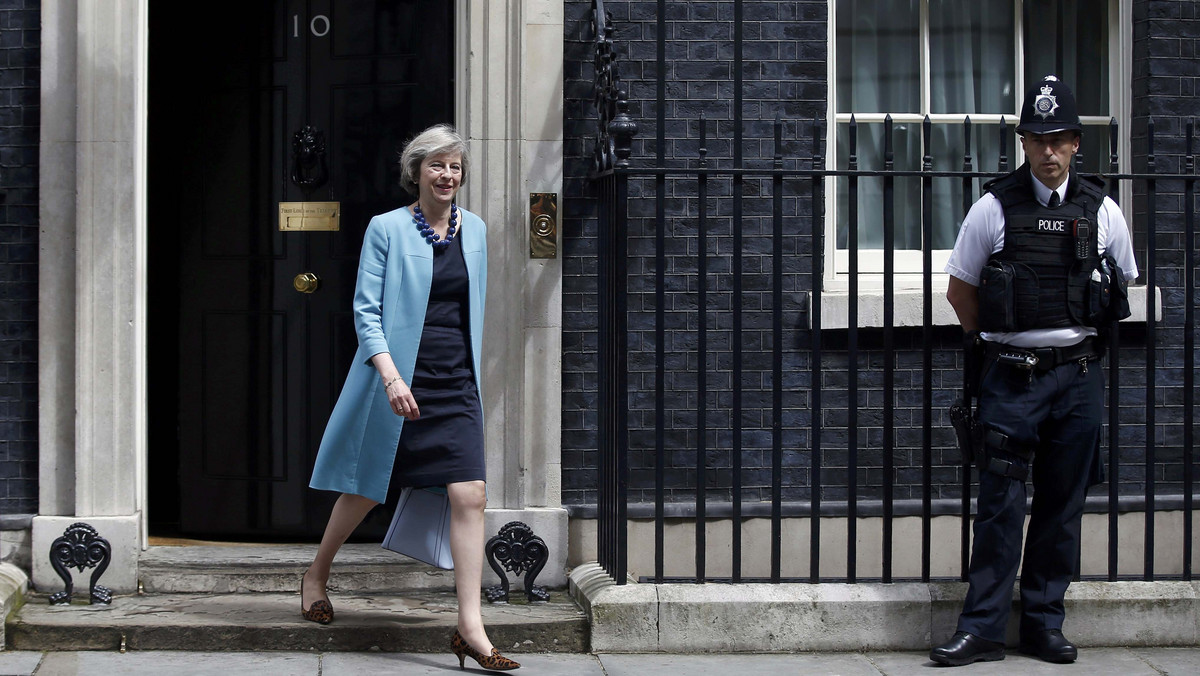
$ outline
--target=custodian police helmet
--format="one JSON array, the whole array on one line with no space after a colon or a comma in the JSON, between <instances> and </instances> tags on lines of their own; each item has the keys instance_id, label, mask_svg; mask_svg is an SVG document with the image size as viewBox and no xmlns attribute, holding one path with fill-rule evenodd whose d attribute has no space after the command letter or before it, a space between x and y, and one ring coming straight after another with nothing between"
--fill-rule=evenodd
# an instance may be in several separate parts
<instances>
[{"instance_id":1,"label":"custodian police helmet","mask_svg":"<svg viewBox=\"0 0 1200 676\"><path fill-rule=\"evenodd\" d=\"M1017 133L1047 134L1067 130L1082 131L1074 96L1070 89L1054 75L1048 75L1028 90L1021 108L1020 122L1016 129Z\"/></svg>"}]
</instances>

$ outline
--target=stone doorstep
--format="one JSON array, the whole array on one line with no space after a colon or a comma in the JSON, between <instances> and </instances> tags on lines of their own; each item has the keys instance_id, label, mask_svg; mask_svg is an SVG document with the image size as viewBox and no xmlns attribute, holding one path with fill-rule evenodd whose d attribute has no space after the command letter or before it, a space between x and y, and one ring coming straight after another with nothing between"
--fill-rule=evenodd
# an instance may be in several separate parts
<instances>
[{"instance_id":1,"label":"stone doorstep","mask_svg":"<svg viewBox=\"0 0 1200 676\"><path fill-rule=\"evenodd\" d=\"M152 546L141 553L138 564L141 590L148 593L196 593L293 592L298 589L299 579L316 553L316 544L253 545L227 544L223 545ZM335 560L329 586L332 593L363 594L401 593L410 590L450 590L454 588L453 572L440 570L384 549L377 544L357 543L344 545ZM86 570L84 575L75 575L76 587L86 583L89 574Z\"/></svg>"},{"instance_id":2,"label":"stone doorstep","mask_svg":"<svg viewBox=\"0 0 1200 676\"><path fill-rule=\"evenodd\" d=\"M456 601L452 591L422 590L396 595L331 595L336 617L330 625L321 625L301 619L298 593L216 594L143 594L115 597L110 606L93 606L80 601L67 606L50 606L44 594L32 594L7 623L7 647L11 650L119 650L123 645L126 650L250 651L364 651L446 653L456 625ZM589 652L587 617L564 592L555 592L546 604L483 604L483 617L493 642L504 652Z\"/></svg>"},{"instance_id":3,"label":"stone doorstep","mask_svg":"<svg viewBox=\"0 0 1200 676\"><path fill-rule=\"evenodd\" d=\"M966 583L752 584L615 584L595 563L578 566L570 573L570 590L591 621L591 647L594 652L760 652L925 650L952 635L966 590ZM1068 589L1065 633L1080 646L1193 646L1200 643L1200 582L1077 582ZM1016 646L1018 613L1011 613L1007 641ZM1017 594L1014 588L1014 607L1017 611Z\"/></svg>"}]
</instances>

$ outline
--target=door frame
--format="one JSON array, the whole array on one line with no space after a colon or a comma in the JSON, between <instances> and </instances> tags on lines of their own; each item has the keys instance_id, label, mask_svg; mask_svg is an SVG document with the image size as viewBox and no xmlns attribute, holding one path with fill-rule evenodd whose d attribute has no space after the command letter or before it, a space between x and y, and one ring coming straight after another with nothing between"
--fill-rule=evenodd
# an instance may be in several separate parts
<instances>
[{"instance_id":1,"label":"door frame","mask_svg":"<svg viewBox=\"0 0 1200 676\"><path fill-rule=\"evenodd\" d=\"M114 0L102 3L46 0L42 3L39 288L39 513L33 518L32 551L43 552L72 523L86 519L113 547L105 584L119 593L137 590L139 552L147 546L146 344L153 338L147 304L146 232L147 0ZM527 192L561 192L563 3L550 0L514 1L456 0L456 122L470 143L476 161L460 201L489 222L489 345L484 362L484 396L490 492L489 526L518 516L539 530L552 551L548 574L565 580L566 515L561 506L558 473L560 464L561 266L558 259L532 260L528 257ZM34 556L33 584L43 591L61 583L47 560Z\"/></svg>"}]
</instances>

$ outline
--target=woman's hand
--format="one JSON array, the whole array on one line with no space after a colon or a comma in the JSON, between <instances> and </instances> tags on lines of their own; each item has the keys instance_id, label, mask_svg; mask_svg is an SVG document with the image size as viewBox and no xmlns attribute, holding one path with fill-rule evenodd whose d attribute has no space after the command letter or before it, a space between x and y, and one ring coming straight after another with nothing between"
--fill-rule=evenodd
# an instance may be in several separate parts
<instances>
[{"instance_id":1,"label":"woman's hand","mask_svg":"<svg viewBox=\"0 0 1200 676\"><path fill-rule=\"evenodd\" d=\"M409 387L400 376L389 353L383 352L375 355L370 359L380 374L391 408L395 414L399 415L409 420L416 420L419 416L419 410Z\"/></svg>"},{"instance_id":2,"label":"woman's hand","mask_svg":"<svg viewBox=\"0 0 1200 676\"><path fill-rule=\"evenodd\" d=\"M415 400L408 385L397 375L386 389L389 402L393 412L409 420L415 420L419 418L419 411Z\"/></svg>"}]
</instances>

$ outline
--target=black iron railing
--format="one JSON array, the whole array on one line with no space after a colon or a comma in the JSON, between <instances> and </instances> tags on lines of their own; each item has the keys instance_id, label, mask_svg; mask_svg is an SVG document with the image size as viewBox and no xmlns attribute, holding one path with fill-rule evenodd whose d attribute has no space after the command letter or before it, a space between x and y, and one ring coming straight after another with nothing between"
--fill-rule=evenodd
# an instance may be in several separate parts
<instances>
[{"instance_id":1,"label":"black iron railing","mask_svg":"<svg viewBox=\"0 0 1200 676\"><path fill-rule=\"evenodd\" d=\"M734 68L730 161L715 167L709 156L709 130L718 122L700 117L694 127L699 146L692 160L668 167L665 137L664 12L659 12L655 157L629 163L636 125L628 115L603 2L595 0L596 100L600 122L593 170L599 203L599 403L599 562L619 584L627 579L631 413L637 415L639 469L653 468L654 571L642 571L650 581L747 581L742 562L768 552L744 550L746 518L770 518L768 582L783 582L784 512L809 517L807 581L860 581L857 524L864 515L882 516L880 580L893 582L898 471L919 471L917 498L905 500L906 514L921 517L920 580L931 581L934 512L959 516L960 580L968 567L972 480L969 464L956 466L957 498L935 500L935 468L945 468L952 444L943 404L960 385L934 381L936 348L957 344L953 328L934 327L933 185L939 179L961 182L963 214L979 195L975 184L1008 171L1009 126L1001 119L995 172L974 168L972 121L962 123L966 150L960 171L934 171L930 120L922 124L923 154L920 170L897 170L892 159L893 120L884 122L884 167L862 170L857 153L858 124L849 121L847 169L826 168L823 120L775 121L772 161L753 167L743 157L740 68ZM1145 325L1109 330L1107 406L1108 493L1089 498L1090 508L1108 511L1108 579L1155 579L1155 518L1162 509L1183 509L1183 579L1192 579L1195 259L1193 124L1188 123L1182 173L1159 172L1155 162L1153 121L1147 127L1146 171L1120 172L1117 122L1112 120L1106 182L1114 201L1126 185L1141 199L1135 231L1146 262L1139 282L1146 287ZM914 178L921 184L921 328L896 327L896 181ZM864 178L882 182L882 325L867 336L860 326L859 189ZM823 324L826 183L829 177L844 178L847 195L847 324L835 330ZM1180 196L1182 256L1169 280L1159 280L1157 193L1163 183ZM667 511L695 519L694 569L687 577L665 569ZM1118 515L1135 508L1145 511L1144 559L1140 573L1123 572L1118 565ZM745 241L742 224L748 212L769 224L770 253L752 259L769 270L769 288L746 289L748 252L762 243ZM682 286L695 296L694 343L677 350L670 345L668 308ZM821 570L822 516L846 518L845 570ZM713 518L730 520L730 576L708 574L706 529ZM912 459L896 462L905 448L898 443L896 392L919 393L918 416L900 431L920 430ZM1143 370L1146 390L1137 422L1123 420L1122 362ZM758 475L752 497L743 462L747 433L768 435L768 479ZM1180 456L1182 489L1167 496L1156 493L1163 447ZM1156 292L1182 295L1182 312L1165 332L1157 332ZM844 435L825 426L826 394L844 395ZM1154 413L1163 398L1181 406L1178 443ZM897 384L897 356L919 353L921 381ZM807 278L809 328L797 331L794 319L798 279ZM1156 369L1168 349L1179 353L1180 382L1160 383ZM794 493L795 463L784 458L797 449L808 455L801 500ZM882 400L859 406L863 373L877 378ZM837 486L827 485L826 453L844 453ZM628 268L630 240L652 248L632 276ZM694 251L694 269L680 272L667 249ZM1139 505L1118 490L1125 476L1144 484ZM878 453L878 477L863 480L863 449ZM734 62L741 62L740 3L734 3ZM747 395L768 422L746 429ZM637 357L651 355L630 383L630 346L636 342ZM667 402L681 382L687 391L687 410ZM631 292L637 297L636 317L653 325L629 328ZM825 379L844 366L846 378L828 393ZM1141 444L1141 458L1124 460L1123 448ZM759 344L747 350L747 317ZM631 232L630 200L637 201L636 232ZM784 384L803 369L807 375L796 388ZM747 373L771 382L747 388ZM862 438L868 416L877 437ZM743 306L748 293L757 299L753 309ZM769 353L768 364L745 361ZM807 413L790 422L785 418L799 409ZM673 480L667 475L673 469L687 469ZM879 363L862 365L873 354Z\"/></svg>"},{"instance_id":2,"label":"black iron railing","mask_svg":"<svg viewBox=\"0 0 1200 676\"><path fill-rule=\"evenodd\" d=\"M598 554L600 563L613 578L623 583L627 572L627 528L628 424L627 410L628 395L627 350L622 338L627 332L626 280L627 200L628 177L622 172L629 167L630 141L638 129L626 112L626 92L622 89L613 48L613 27L604 9L602 0L595 0L593 18L595 41L595 103L600 116L592 172L598 188L598 214L601 224L598 269L599 306L598 398L599 417L598 442L601 449L599 471L598 510L606 516L598 521Z\"/></svg>"}]
</instances>

